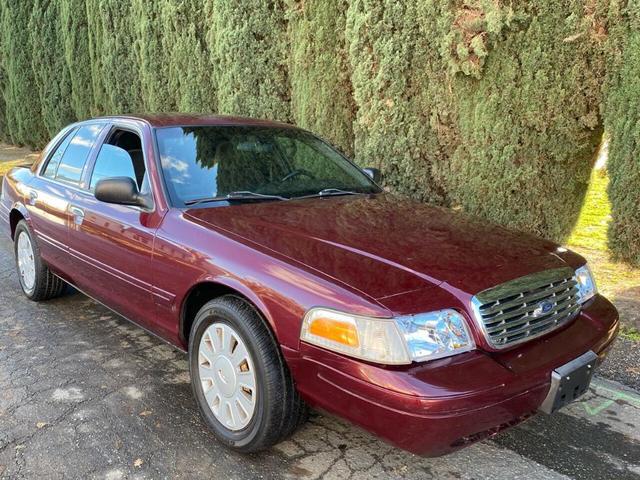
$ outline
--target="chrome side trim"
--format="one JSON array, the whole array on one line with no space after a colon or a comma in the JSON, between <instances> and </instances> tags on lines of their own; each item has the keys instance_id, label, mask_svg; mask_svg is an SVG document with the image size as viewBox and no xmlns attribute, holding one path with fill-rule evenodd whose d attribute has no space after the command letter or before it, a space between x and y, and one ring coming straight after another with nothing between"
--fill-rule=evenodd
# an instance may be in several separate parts
<instances>
[{"instance_id":1,"label":"chrome side trim","mask_svg":"<svg viewBox=\"0 0 640 480\"><path fill-rule=\"evenodd\" d=\"M67 245L52 238L40 232L38 232L36 236L38 241L39 240L43 241L49 245L58 249L66 253L68 253L68 245Z\"/></svg>"},{"instance_id":2,"label":"chrome side trim","mask_svg":"<svg viewBox=\"0 0 640 480\"><path fill-rule=\"evenodd\" d=\"M117 280L122 281L134 287L139 289L148 294L153 294L151 284L150 284L103 263L88 256L74 249L69 248L69 254L76 259L113 277Z\"/></svg>"}]
</instances>

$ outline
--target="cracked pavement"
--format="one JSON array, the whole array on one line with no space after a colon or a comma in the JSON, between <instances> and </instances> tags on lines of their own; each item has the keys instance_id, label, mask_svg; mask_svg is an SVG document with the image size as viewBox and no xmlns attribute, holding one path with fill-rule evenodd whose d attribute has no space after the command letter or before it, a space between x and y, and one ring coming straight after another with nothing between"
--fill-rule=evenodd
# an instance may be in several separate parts
<instances>
[{"instance_id":1,"label":"cracked pavement","mask_svg":"<svg viewBox=\"0 0 640 480\"><path fill-rule=\"evenodd\" d=\"M512 478L640 479L640 344L620 339L585 398L552 416L537 416L520 426L454 454L436 459L420 458L387 445L341 419L314 412L309 422L290 439L263 453L245 456L231 452L219 445L200 418L191 394L186 356L74 290L55 300L37 305L22 296L15 271L11 241L3 236L0 240L0 479L133 478L233 478L372 479L376 478L467 479Z\"/></svg>"}]
</instances>

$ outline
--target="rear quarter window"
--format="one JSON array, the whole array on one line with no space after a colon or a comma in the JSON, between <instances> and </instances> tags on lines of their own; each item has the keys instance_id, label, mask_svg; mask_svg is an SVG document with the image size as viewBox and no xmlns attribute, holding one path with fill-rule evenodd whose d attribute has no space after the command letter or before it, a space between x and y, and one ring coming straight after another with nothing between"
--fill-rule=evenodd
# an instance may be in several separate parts
<instances>
[{"instance_id":1,"label":"rear quarter window","mask_svg":"<svg viewBox=\"0 0 640 480\"><path fill-rule=\"evenodd\" d=\"M72 129L65 137L61 143L57 147L49 159L47 163L44 171L42 175L47 178L53 179L56 175L60 162L65 151L74 136L77 129Z\"/></svg>"},{"instance_id":2,"label":"rear quarter window","mask_svg":"<svg viewBox=\"0 0 640 480\"><path fill-rule=\"evenodd\" d=\"M69 143L64 152L60 161L55 178L66 183L79 184L85 164L98 136L104 127L104 125L95 124L84 126L79 128Z\"/></svg>"}]
</instances>

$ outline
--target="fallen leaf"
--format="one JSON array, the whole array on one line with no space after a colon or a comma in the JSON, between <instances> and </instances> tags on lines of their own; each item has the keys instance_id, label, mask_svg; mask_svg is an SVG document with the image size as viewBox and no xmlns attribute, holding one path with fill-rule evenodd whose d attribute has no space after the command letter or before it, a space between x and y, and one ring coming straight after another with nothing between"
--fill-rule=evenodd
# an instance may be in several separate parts
<instances>
[{"instance_id":1,"label":"fallen leaf","mask_svg":"<svg viewBox=\"0 0 640 480\"><path fill-rule=\"evenodd\" d=\"M144 462L141 458L139 458L134 461L134 467L138 468L142 466Z\"/></svg>"},{"instance_id":2,"label":"fallen leaf","mask_svg":"<svg viewBox=\"0 0 640 480\"><path fill-rule=\"evenodd\" d=\"M45 422L37 422L36 425L37 428L40 429L41 429L47 425L47 423Z\"/></svg>"},{"instance_id":3,"label":"fallen leaf","mask_svg":"<svg viewBox=\"0 0 640 480\"><path fill-rule=\"evenodd\" d=\"M148 416L152 414L152 411L148 410L146 410L141 412L140 411L139 416L145 417Z\"/></svg>"}]
</instances>

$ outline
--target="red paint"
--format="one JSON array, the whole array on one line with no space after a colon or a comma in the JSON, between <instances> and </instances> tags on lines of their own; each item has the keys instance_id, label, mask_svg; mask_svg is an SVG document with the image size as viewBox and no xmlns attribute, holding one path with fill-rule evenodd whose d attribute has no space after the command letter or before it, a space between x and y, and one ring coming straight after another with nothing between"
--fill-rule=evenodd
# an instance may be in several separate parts
<instances>
[{"instance_id":1,"label":"red paint","mask_svg":"<svg viewBox=\"0 0 640 480\"><path fill-rule=\"evenodd\" d=\"M571 252L559 252L555 244L441 208L427 206L386 194L320 198L267 203L173 209L165 195L154 146L154 128L175 125L275 124L271 122L225 117L176 116L102 119L106 123L118 121L138 130L142 137L156 208L151 214L99 202L90 194L37 177L38 165L30 170L16 169L4 179L5 199L0 204L0 221L7 227L10 211L21 212L35 230L43 257L57 273L90 295L177 346L186 349L181 319L185 298L202 281L223 285L247 297L270 323L302 395L310 404L347 418L400 447L420 454L435 455L449 452L513 424L533 413L548 391L551 370L590 349L603 353L617 334L618 318L614 307L600 295L586 305L577 319L562 329L500 353L489 348L470 317L469 299L481 290L530 273L563 266L580 267L585 260ZM355 313L383 317L455 307L466 315L478 346L475 351L435 361L399 367L373 365L299 343L300 322L305 311L317 305ZM75 225L67 209L69 203L82 206L86 213L82 226ZM27 196L30 189L38 191L36 205L30 205ZM88 161L95 160L96 148Z\"/></svg>"}]
</instances>

